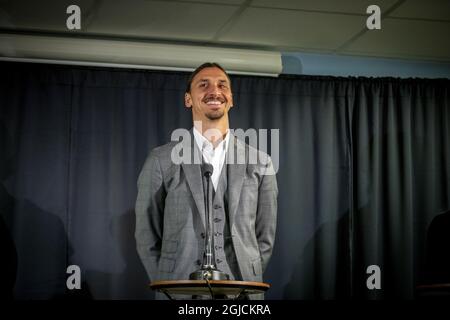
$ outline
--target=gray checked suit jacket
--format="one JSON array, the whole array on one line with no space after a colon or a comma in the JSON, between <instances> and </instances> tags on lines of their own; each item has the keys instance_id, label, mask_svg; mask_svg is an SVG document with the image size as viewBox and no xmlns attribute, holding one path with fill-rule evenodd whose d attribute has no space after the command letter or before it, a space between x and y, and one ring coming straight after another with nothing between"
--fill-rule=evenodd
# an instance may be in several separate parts
<instances>
[{"instance_id":1,"label":"gray checked suit jacket","mask_svg":"<svg viewBox=\"0 0 450 320\"><path fill-rule=\"evenodd\" d=\"M200 164L176 164L171 161L171 153L181 147L199 152L191 132L191 138L168 143L152 150L146 160L138 179L138 193L135 210L136 214L136 227L135 234L138 252L151 281L162 280L189 279L190 273L198 269L198 260L202 261L204 246L202 235L205 230L205 214L203 188ZM231 135L227 155L227 161L229 166L228 185L228 196L229 222L232 241L242 279L248 281L262 281L262 276L272 253L276 228L277 202L278 188L270 156L252 147ZM237 159L246 159L237 164Z\"/></svg>"}]
</instances>

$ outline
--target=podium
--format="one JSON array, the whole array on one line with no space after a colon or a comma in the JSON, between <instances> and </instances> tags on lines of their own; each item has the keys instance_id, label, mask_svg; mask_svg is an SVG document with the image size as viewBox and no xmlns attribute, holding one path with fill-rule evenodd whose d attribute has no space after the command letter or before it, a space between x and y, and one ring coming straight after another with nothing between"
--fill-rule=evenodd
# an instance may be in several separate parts
<instances>
[{"instance_id":1,"label":"podium","mask_svg":"<svg viewBox=\"0 0 450 320\"><path fill-rule=\"evenodd\" d=\"M423 299L428 299L441 298L450 299L450 283L436 283L438 284L421 285L416 287L416 298Z\"/></svg>"},{"instance_id":2,"label":"podium","mask_svg":"<svg viewBox=\"0 0 450 320\"><path fill-rule=\"evenodd\" d=\"M266 283L260 282L229 280L168 280L166 281L155 281L150 284L150 287L155 290L165 294L170 300L176 300L171 296L177 294L181 295L200 296L208 296L212 299L239 299L246 295L259 294L263 293L269 289L270 285Z\"/></svg>"}]
</instances>

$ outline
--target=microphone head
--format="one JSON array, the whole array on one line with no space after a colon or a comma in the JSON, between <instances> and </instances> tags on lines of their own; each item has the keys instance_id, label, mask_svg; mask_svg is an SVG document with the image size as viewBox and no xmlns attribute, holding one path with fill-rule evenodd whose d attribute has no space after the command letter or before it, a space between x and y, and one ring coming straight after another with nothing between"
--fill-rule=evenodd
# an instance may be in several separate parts
<instances>
[{"instance_id":1,"label":"microphone head","mask_svg":"<svg viewBox=\"0 0 450 320\"><path fill-rule=\"evenodd\" d=\"M208 178L209 177L212 175L213 171L213 167L210 163L206 163L206 162L202 164L202 175Z\"/></svg>"}]
</instances>

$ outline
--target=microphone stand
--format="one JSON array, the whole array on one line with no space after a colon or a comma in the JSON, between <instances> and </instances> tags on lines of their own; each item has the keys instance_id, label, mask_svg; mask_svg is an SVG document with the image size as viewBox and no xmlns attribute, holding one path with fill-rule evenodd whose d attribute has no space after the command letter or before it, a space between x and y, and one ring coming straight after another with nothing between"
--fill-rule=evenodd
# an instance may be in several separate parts
<instances>
[{"instance_id":1,"label":"microphone stand","mask_svg":"<svg viewBox=\"0 0 450 320\"><path fill-rule=\"evenodd\" d=\"M212 164L206 163L202 166L203 175L206 179L205 209L205 213L206 217L205 221L206 225L205 246L202 268L190 274L190 280L229 280L229 275L217 269L215 257L214 240L213 238L214 228L212 217L212 194L210 184L211 186L211 177L213 170Z\"/></svg>"}]
</instances>

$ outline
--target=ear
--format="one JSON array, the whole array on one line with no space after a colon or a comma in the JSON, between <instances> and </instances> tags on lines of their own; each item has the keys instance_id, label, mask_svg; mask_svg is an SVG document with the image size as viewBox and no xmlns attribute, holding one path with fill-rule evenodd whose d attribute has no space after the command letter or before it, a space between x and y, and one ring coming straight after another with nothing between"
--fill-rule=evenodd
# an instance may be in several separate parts
<instances>
[{"instance_id":1,"label":"ear","mask_svg":"<svg viewBox=\"0 0 450 320\"><path fill-rule=\"evenodd\" d=\"M231 93L230 105L230 109L233 108L234 104L233 101L233 97Z\"/></svg>"},{"instance_id":2,"label":"ear","mask_svg":"<svg viewBox=\"0 0 450 320\"><path fill-rule=\"evenodd\" d=\"M191 108L192 106L192 98L190 94L191 93L185 93L184 100L186 109L187 108Z\"/></svg>"}]
</instances>

